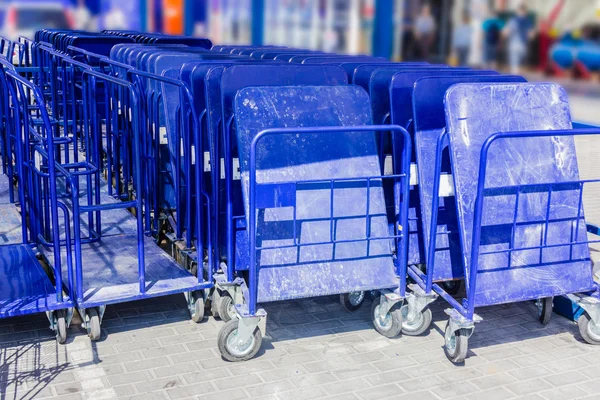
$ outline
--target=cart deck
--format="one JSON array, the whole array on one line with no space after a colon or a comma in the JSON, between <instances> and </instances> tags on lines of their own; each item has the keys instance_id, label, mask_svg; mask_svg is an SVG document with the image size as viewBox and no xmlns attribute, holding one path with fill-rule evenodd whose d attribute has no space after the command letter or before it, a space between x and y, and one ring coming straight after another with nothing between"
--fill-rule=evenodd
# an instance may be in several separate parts
<instances>
[{"instance_id":1,"label":"cart deck","mask_svg":"<svg viewBox=\"0 0 600 400\"><path fill-rule=\"evenodd\" d=\"M31 247L25 244L0 245L0 318L2 318L63 309L72 306L67 296L63 296L63 302L58 302L55 287L53 286ZM2 230L4 230L4 224L2 224Z\"/></svg>"},{"instance_id":2,"label":"cart deck","mask_svg":"<svg viewBox=\"0 0 600 400\"><path fill-rule=\"evenodd\" d=\"M381 179L374 179L369 184L362 179L339 181L347 178L381 175L374 135L359 135L344 133L327 135L314 134L266 136L256 151L257 243L261 248L259 255L258 301L263 302L357 291L390 288L398 285L391 250L391 240L360 241L363 237L384 238L389 236L385 203ZM358 126L370 124L371 118L368 108L369 100L365 92L359 88L346 86L299 87L250 87L237 92L235 110L245 214L250 216L249 193L250 178L249 163L251 142L258 133L265 129L282 127L317 126ZM323 109L322 113L313 113L314 109ZM267 151L276 147L278 152Z\"/></svg>"},{"instance_id":3,"label":"cart deck","mask_svg":"<svg viewBox=\"0 0 600 400\"><path fill-rule=\"evenodd\" d=\"M420 199L420 206L425 256L428 264L432 210L431 212L435 175L435 168L438 139L446 127L443 99L447 89L454 84L464 82L526 82L524 78L513 76L488 76L484 75L468 76L464 75L454 76L443 74L436 74L433 76L420 78L412 85L414 89L412 99L414 106L414 138L416 157L418 168L418 183ZM436 240L435 267L433 281L444 280L463 277L464 269L462 264L453 186L450 179L446 181L447 185L441 188L439 195L438 226ZM445 140L442 161L442 171L446 176L451 177L452 172L447 144ZM399 90L399 85L393 87ZM401 108L400 104L396 105Z\"/></svg>"},{"instance_id":4,"label":"cart deck","mask_svg":"<svg viewBox=\"0 0 600 400\"><path fill-rule=\"evenodd\" d=\"M516 188L520 185L553 182L575 182L580 179L573 137L556 136L539 138L510 139L494 143L487 160L485 201L481 228L480 255L477 261L477 283L474 296L475 306L480 306L547 297L568 293L585 292L593 289L589 249L587 244L572 245L571 242L584 242L588 239L581 201L581 184L567 184L558 189L505 189L512 184ZM475 200L477 192L481 148L487 138L495 132L572 129L567 95L559 86L552 84L457 84L448 91L445 99L452 167L456 191L456 198L465 272L470 272ZM498 105L509 104L511 112ZM494 187L505 187L499 191L494 191Z\"/></svg>"},{"instance_id":5,"label":"cart deck","mask_svg":"<svg viewBox=\"0 0 600 400\"><path fill-rule=\"evenodd\" d=\"M103 237L97 242L81 245L83 284L83 301L78 302L79 308L87 308L151 297L160 296L202 289L206 285L198 285L198 279L182 268L150 238L146 237L144 241L146 290L144 294L140 294L137 247L137 235L119 235ZM63 276L66 276L66 252L62 246L61 251L63 270ZM51 249L41 248L52 263L54 258Z\"/></svg>"}]
</instances>

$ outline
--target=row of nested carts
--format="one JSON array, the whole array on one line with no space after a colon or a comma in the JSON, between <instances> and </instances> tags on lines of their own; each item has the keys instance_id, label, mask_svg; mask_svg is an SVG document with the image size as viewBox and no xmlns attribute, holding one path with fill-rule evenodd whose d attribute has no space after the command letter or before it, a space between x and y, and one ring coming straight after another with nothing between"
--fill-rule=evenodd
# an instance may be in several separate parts
<instances>
[{"instance_id":1,"label":"row of nested carts","mask_svg":"<svg viewBox=\"0 0 600 400\"><path fill-rule=\"evenodd\" d=\"M467 357L469 339L481 318L475 312L478 307L534 300L541 323L549 323L554 297L568 295L585 310L578 319L580 334L590 344L600 344L599 288L593 280L590 252L594 227L585 220L582 202L583 185L597 181L580 179L573 136L596 135L600 130L572 123L566 93L556 84L529 83L521 77L489 71L419 63L395 63L367 56L348 56L275 46L218 46L205 39L116 31L97 33L43 29L32 40L0 41L1 59L0 318L45 312L60 343L65 343L74 312L78 312L91 340L99 340L104 309L111 304L184 293L192 320L200 324L208 311L226 322L216 340L224 360L242 361L256 356L266 329L264 303L335 294L349 311L359 308L366 297L372 297L371 316L374 328L385 337L425 334L432 322L431 303L440 297L448 303L444 347L448 359L458 364Z\"/></svg>"}]
</instances>

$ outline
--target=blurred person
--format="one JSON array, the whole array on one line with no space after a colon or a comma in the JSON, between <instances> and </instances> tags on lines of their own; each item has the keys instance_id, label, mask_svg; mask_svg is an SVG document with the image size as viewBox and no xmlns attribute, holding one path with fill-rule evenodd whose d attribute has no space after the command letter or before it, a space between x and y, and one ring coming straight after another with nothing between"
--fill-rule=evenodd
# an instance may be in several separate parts
<instances>
[{"instance_id":1,"label":"blurred person","mask_svg":"<svg viewBox=\"0 0 600 400\"><path fill-rule=\"evenodd\" d=\"M533 23L529 15L527 6L523 3L518 7L516 15L511 18L505 28L503 33L508 42L508 52L510 68L511 73L515 74L519 74L526 57L529 40L534 36Z\"/></svg>"},{"instance_id":2,"label":"blurred person","mask_svg":"<svg viewBox=\"0 0 600 400\"><path fill-rule=\"evenodd\" d=\"M496 11L492 9L490 17L483 22L484 40L483 38L484 62L485 68L496 69L503 27L504 23L498 16Z\"/></svg>"},{"instance_id":3,"label":"blurred person","mask_svg":"<svg viewBox=\"0 0 600 400\"><path fill-rule=\"evenodd\" d=\"M104 25L105 29L114 30L122 30L128 28L127 19L125 14L122 10L117 7L113 6L111 9L104 14Z\"/></svg>"},{"instance_id":4,"label":"blurred person","mask_svg":"<svg viewBox=\"0 0 600 400\"><path fill-rule=\"evenodd\" d=\"M420 13L415 20L413 29L415 38L419 49L420 55L423 60L428 60L435 35L436 29L436 24L431 12L431 7L428 3L423 5Z\"/></svg>"},{"instance_id":5,"label":"blurred person","mask_svg":"<svg viewBox=\"0 0 600 400\"><path fill-rule=\"evenodd\" d=\"M91 22L91 14L89 10L85 4L85 0L78 0L77 5L74 10L74 17L75 29L84 30L92 29L89 26Z\"/></svg>"},{"instance_id":6,"label":"blurred person","mask_svg":"<svg viewBox=\"0 0 600 400\"><path fill-rule=\"evenodd\" d=\"M468 62L471 49L471 45L473 32L470 15L467 11L464 10L461 23L454 28L452 44L453 54L457 60L458 66L466 66Z\"/></svg>"}]
</instances>

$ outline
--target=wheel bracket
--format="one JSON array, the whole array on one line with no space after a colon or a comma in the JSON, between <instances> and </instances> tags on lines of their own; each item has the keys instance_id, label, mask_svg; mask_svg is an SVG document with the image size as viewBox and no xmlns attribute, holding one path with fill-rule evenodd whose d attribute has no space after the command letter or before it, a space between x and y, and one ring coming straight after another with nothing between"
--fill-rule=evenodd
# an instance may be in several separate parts
<instances>
[{"instance_id":1,"label":"wheel bracket","mask_svg":"<svg viewBox=\"0 0 600 400\"><path fill-rule=\"evenodd\" d=\"M583 308L590 317L592 323L600 328L600 300L595 297L591 296L581 296L577 302L579 306Z\"/></svg>"},{"instance_id":2,"label":"wheel bracket","mask_svg":"<svg viewBox=\"0 0 600 400\"><path fill-rule=\"evenodd\" d=\"M474 313L472 321L468 319L461 314L454 308L445 309L445 313L449 316L449 332L453 333L463 329L467 331L467 338L471 337L473 333L475 328L475 324L481 322L482 318Z\"/></svg>"},{"instance_id":3,"label":"wheel bracket","mask_svg":"<svg viewBox=\"0 0 600 400\"><path fill-rule=\"evenodd\" d=\"M389 312L397 303L403 304L404 298L397 293L393 291L387 290L380 290L381 298L379 306L379 316L383 319Z\"/></svg>"},{"instance_id":4,"label":"wheel bracket","mask_svg":"<svg viewBox=\"0 0 600 400\"><path fill-rule=\"evenodd\" d=\"M425 310L427 306L432 303L439 297L435 292L427 293L417 284L408 285L410 292L408 292L406 298L408 306L407 321L413 321Z\"/></svg>"},{"instance_id":5,"label":"wheel bracket","mask_svg":"<svg viewBox=\"0 0 600 400\"><path fill-rule=\"evenodd\" d=\"M266 311L262 308L258 309L255 315L249 315L247 305L236 305L236 311L238 315L238 332L237 336L240 344L247 343L251 338L256 328L258 327L262 335L265 336L267 315Z\"/></svg>"}]
</instances>

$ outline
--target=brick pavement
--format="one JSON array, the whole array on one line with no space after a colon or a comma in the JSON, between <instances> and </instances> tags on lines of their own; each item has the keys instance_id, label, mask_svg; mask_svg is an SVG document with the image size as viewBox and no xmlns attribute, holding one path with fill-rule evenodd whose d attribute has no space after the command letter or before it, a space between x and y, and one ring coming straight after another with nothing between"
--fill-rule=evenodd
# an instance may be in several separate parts
<instances>
[{"instance_id":1,"label":"brick pavement","mask_svg":"<svg viewBox=\"0 0 600 400\"><path fill-rule=\"evenodd\" d=\"M216 346L216 336L223 323L211 317L200 324L190 322L182 295L112 306L107 309L101 342L91 343L79 327L71 327L69 342L63 346L57 345L42 315L0 321L0 399L178 399L310 399L314 398L365 399L393 398L404 399L444 399L457 398L494 400L515 398L548 399L600 398L600 381L595 370L600 362L600 348L582 343L575 324L557 315L546 328L536 321L534 304L529 303L480 309L484 319L471 339L471 353L464 366L454 366L444 357L442 332L446 321L442 301L434 304L434 328L424 336L386 339L371 329L369 316L370 300L356 313L346 312L334 296L267 305L269 337L265 338L261 352L255 359L244 363L228 363L220 359Z\"/></svg>"}]
</instances>

